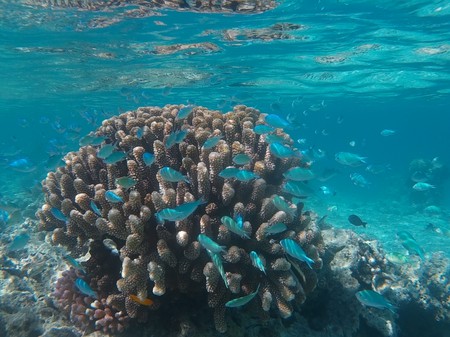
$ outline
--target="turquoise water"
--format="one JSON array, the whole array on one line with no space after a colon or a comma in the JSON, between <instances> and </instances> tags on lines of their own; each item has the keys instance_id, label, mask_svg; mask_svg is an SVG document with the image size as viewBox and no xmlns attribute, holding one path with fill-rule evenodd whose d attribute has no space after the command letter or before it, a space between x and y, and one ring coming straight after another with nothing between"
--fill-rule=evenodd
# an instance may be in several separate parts
<instances>
[{"instance_id":1,"label":"turquoise water","mask_svg":"<svg viewBox=\"0 0 450 337\"><path fill-rule=\"evenodd\" d=\"M65 153L79 148L78 139L99 126L103 119L140 106L191 103L226 112L235 104L243 104L290 119L295 126L290 133L294 140L303 139L297 146L302 150L322 150L323 158L313 158L313 170L335 169L338 174L326 181L311 181L313 192L306 204L335 227L353 229L360 233L380 239L388 251L404 251L394 235L400 230L410 230L427 253L442 251L450 257L450 186L447 168L450 164L448 133L450 122L450 6L447 1L410 1L396 6L390 1L304 1L286 0L273 10L257 14L196 13L159 10L152 17L134 18L126 15L127 8L99 11L39 7L17 1L0 3L0 204L20 207L20 216L9 221L11 226L20 224L24 218L33 216L36 203L41 197L39 183ZM429 166L434 157L442 168L442 176L428 178L437 189L419 196L412 188L410 164L414 159L424 159ZM215 50L190 49L167 55L154 53L159 46L206 42L214 44ZM354 168L336 163L334 155L342 150L367 157L367 165ZM368 228L353 227L346 219L351 214L358 214L369 223ZM364 187L356 186L349 177L353 172L363 175L370 184ZM292 24L290 29L285 25L281 39L272 39L269 34L281 32L273 27L278 24ZM373 174L365 168L371 164L384 165L384 171ZM11 163L24 158L28 164L23 168L13 168ZM396 134L386 137L379 134L384 129L394 129ZM335 195L322 195L320 186L327 186ZM439 207L437 212L425 211L430 206Z\"/></svg>"}]
</instances>

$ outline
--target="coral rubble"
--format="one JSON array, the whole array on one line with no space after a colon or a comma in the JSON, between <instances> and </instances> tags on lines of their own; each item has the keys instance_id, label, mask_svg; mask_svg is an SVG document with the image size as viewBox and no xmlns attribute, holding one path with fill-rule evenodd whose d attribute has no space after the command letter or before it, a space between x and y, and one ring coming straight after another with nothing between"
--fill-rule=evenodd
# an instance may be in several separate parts
<instances>
[{"instance_id":1,"label":"coral rubble","mask_svg":"<svg viewBox=\"0 0 450 337\"><path fill-rule=\"evenodd\" d=\"M283 191L283 173L290 168L303 165L298 155L281 159L274 156L264 134L254 133L254 126L265 123L264 116L258 110L241 105L224 114L197 106L166 105L165 107L145 107L105 120L96 132L87 137L94 142L66 155L66 165L48 174L43 183L46 202L37 213L41 230L52 231L52 242L67 248L74 257L89 253L89 259L83 264L87 275L80 275L100 297L95 301L73 288L74 275L67 272L58 283L55 295L60 306L70 314L73 321L86 329L100 329L104 331L122 331L131 319L146 321L150 312L155 312L180 296L203 300L212 309L216 330L226 332L226 302L259 290L257 295L247 307L264 317L270 312L284 318L292 316L294 304L302 304L317 284L316 270L321 269L323 246L320 230L308 212L302 212L302 203L291 202L291 195ZM314 262L312 270L303 262L286 256L279 241L288 238L295 240ZM238 154L245 154L252 160L238 169L239 175L223 178L222 170L233 165L232 158ZM222 253L213 253L204 249L197 239L202 233L225 248ZM265 229L276 223L285 223L287 230L268 236ZM251 264L250 251L256 252L265 268L265 273ZM292 146L292 140L280 128L275 133ZM273 198L284 200L285 209L275 206ZM139 304L149 298L150 306ZM118 254L110 247L111 243L116 246ZM106 238L109 243L108 247L102 243ZM228 225L224 218L236 226Z\"/></svg>"}]
</instances>

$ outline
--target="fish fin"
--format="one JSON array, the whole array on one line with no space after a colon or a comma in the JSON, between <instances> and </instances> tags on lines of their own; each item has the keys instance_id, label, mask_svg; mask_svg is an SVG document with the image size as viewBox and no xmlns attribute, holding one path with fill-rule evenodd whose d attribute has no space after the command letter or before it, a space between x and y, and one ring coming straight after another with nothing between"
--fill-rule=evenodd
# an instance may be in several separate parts
<instances>
[{"instance_id":1,"label":"fish fin","mask_svg":"<svg viewBox=\"0 0 450 337\"><path fill-rule=\"evenodd\" d=\"M365 228L366 228L367 222L362 222L362 226Z\"/></svg>"},{"instance_id":2,"label":"fish fin","mask_svg":"<svg viewBox=\"0 0 450 337\"><path fill-rule=\"evenodd\" d=\"M186 176L183 180L188 184L191 184L191 180L187 177Z\"/></svg>"}]
</instances>

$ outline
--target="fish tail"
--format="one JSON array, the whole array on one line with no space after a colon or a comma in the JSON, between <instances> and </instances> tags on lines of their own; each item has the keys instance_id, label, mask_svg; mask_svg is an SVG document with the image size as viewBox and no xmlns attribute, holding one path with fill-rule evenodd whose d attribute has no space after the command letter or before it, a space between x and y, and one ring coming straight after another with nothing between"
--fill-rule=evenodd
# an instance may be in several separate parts
<instances>
[{"instance_id":1,"label":"fish tail","mask_svg":"<svg viewBox=\"0 0 450 337\"><path fill-rule=\"evenodd\" d=\"M183 180L188 184L191 184L191 180L187 177L186 176Z\"/></svg>"},{"instance_id":2,"label":"fish tail","mask_svg":"<svg viewBox=\"0 0 450 337\"><path fill-rule=\"evenodd\" d=\"M305 262L306 262L309 268L312 269L313 269L312 266L313 263L314 265L315 261L310 258L307 257Z\"/></svg>"}]
</instances>

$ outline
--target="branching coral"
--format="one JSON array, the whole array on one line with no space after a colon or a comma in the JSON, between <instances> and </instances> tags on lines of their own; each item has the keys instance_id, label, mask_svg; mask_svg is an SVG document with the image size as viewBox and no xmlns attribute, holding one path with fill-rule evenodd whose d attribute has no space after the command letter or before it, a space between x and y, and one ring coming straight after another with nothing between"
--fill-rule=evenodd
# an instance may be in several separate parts
<instances>
[{"instance_id":1,"label":"branching coral","mask_svg":"<svg viewBox=\"0 0 450 337\"><path fill-rule=\"evenodd\" d=\"M303 261L286 256L279 240L289 238L297 242L314 262L314 269L322 268L319 253L323 246L319 228L307 213L291 201L291 196L283 190L283 173L290 168L303 165L298 154L281 159L271 152L266 135L255 134L254 127L265 123L263 114L253 108L238 106L226 114L204 108L168 105L162 108L147 107L128 112L104 121L98 130L89 136L92 141L103 141L102 145L87 145L65 156L66 165L49 174L43 183L47 203L37 212L42 230L53 231L52 241L68 248L75 256L90 250L91 258L86 263L87 274L92 287L111 308L130 317L145 320L149 308L131 300L132 295L144 300L149 297L155 302L150 308L157 310L171 294L191 294L205 298L213 313L216 330L226 332L225 303L234 298L247 295L260 288L252 307L265 312L271 311L285 318L292 314L294 301L300 304L306 299L306 294L314 289L318 279ZM232 158L238 154L246 154L251 160L240 168L243 176L223 178L222 170L233 165ZM197 201L199 205L187 216L173 221L163 220L160 215L181 206L185 208ZM207 252L197 240L199 234L204 234L218 244L225 247L222 253ZM160 170L167 166L186 176L177 182L171 182ZM265 267L265 273L253 265L250 254L253 250L257 253ZM113 240L120 252L119 257L102 245L104 239ZM267 228L276 224L286 225L286 230L267 236ZM233 229L224 222L224 216L234 220L242 216L242 224ZM280 128L273 131L291 147L293 142ZM132 186L123 187L116 178L129 177ZM274 197L284 200L285 209L275 206ZM114 152L102 159L109 146ZM183 134L183 139L176 139L176 134ZM246 235L236 234L239 230Z\"/></svg>"}]
</instances>

